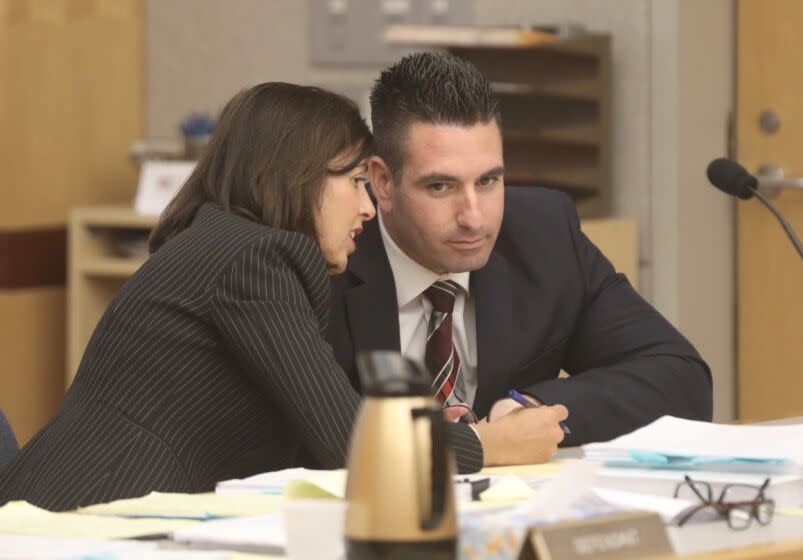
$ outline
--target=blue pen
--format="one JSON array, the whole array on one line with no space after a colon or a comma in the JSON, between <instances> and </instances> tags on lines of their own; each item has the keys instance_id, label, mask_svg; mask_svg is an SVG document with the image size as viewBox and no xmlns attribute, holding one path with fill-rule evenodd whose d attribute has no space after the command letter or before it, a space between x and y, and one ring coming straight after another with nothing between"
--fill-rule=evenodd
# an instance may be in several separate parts
<instances>
[{"instance_id":1,"label":"blue pen","mask_svg":"<svg viewBox=\"0 0 803 560\"><path fill-rule=\"evenodd\" d=\"M523 406L527 408L539 408L541 405L534 403L515 390L512 389L508 391L508 396L515 401ZM564 422L560 422L560 426L565 434L571 434L571 431L568 427Z\"/></svg>"}]
</instances>

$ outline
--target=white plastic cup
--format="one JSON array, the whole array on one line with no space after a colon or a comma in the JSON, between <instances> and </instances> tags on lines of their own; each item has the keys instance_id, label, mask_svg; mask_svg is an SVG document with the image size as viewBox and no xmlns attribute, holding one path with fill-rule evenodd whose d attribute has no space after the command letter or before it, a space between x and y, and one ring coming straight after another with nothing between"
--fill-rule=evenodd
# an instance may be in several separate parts
<instances>
[{"instance_id":1,"label":"white plastic cup","mask_svg":"<svg viewBox=\"0 0 803 560\"><path fill-rule=\"evenodd\" d=\"M282 508L286 534L287 558L291 560L341 560L345 559L344 534L344 523L347 504L346 500L328 499L301 499L284 501Z\"/></svg>"}]
</instances>

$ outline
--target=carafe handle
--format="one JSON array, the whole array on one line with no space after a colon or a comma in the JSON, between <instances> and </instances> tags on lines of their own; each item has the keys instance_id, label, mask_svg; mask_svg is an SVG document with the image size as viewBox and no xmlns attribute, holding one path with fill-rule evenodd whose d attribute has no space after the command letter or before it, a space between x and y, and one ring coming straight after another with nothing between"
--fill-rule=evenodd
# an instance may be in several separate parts
<instances>
[{"instance_id":1,"label":"carafe handle","mask_svg":"<svg viewBox=\"0 0 803 560\"><path fill-rule=\"evenodd\" d=\"M424 407L411 410L413 420L427 417L430 421L431 447L431 512L419 520L421 530L431 530L439 526L444 515L446 502L446 487L452 482L446 480L447 472L447 455L445 422L443 418L443 410L439 407Z\"/></svg>"}]
</instances>

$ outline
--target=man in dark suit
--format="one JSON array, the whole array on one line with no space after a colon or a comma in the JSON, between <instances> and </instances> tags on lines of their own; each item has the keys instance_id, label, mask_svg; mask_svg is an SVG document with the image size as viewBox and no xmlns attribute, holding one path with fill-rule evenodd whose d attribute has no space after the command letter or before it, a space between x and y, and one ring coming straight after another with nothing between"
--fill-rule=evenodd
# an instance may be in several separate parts
<instances>
[{"instance_id":1,"label":"man in dark suit","mask_svg":"<svg viewBox=\"0 0 803 560\"><path fill-rule=\"evenodd\" d=\"M345 274L336 279L328 335L339 362L357 384L353 358L357 351L394 348L432 371L434 390L449 416L458 416L469 407L480 421L473 425L484 447L485 463L525 462L539 457L523 437L534 430L551 429L561 416L544 405L541 427L521 413L521 405L505 396L513 388L535 403L568 407L566 445L610 439L646 424L664 414L709 420L713 409L710 370L689 342L641 297L582 232L573 203L564 194L539 188L505 188L499 105L486 80L472 64L444 54L422 53L406 57L380 75L370 96L376 149L368 170L380 217L367 225ZM500 434L496 425L506 415L505 434ZM566 379L557 378L561 368L571 375ZM519 427L508 414L521 416Z\"/></svg>"}]
</instances>

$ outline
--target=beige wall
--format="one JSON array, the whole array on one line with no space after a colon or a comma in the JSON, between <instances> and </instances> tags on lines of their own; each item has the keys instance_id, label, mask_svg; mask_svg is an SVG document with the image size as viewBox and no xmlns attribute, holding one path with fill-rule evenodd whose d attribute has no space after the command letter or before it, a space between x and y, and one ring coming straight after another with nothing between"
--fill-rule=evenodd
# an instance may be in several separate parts
<instances>
[{"instance_id":1,"label":"beige wall","mask_svg":"<svg viewBox=\"0 0 803 560\"><path fill-rule=\"evenodd\" d=\"M735 239L733 202L706 183L705 168L710 160L727 153L727 119L734 102L733 85L734 67L733 6L731 0L708 0L702 3L691 0L651 0L652 37L651 46L651 174L652 208L651 213L653 269L652 298L657 307L695 344L711 366L714 375L715 417L721 420L733 419L735 404Z\"/></svg>"},{"instance_id":2,"label":"beige wall","mask_svg":"<svg viewBox=\"0 0 803 560\"><path fill-rule=\"evenodd\" d=\"M346 67L327 68L317 67L309 64L308 7L307 0L145 0L147 65L147 130L151 136L170 136L176 134L178 124L189 111L206 111L214 113L238 90L265 81L285 81L323 85L349 94L353 91L367 90L379 67L350 68Z\"/></svg>"},{"instance_id":3,"label":"beige wall","mask_svg":"<svg viewBox=\"0 0 803 560\"><path fill-rule=\"evenodd\" d=\"M681 118L679 122L679 211L678 232L680 240L678 279L679 303L679 324L689 338L695 341L708 360L714 373L715 411L720 418L733 418L735 409L736 341L735 201L712 187L704 176L704 170L712 159L727 154L727 131L729 112L735 108L734 78L735 28L734 8L731 0L709 0L702 2L683 0L680 6L680 80L679 94Z\"/></svg>"},{"instance_id":4,"label":"beige wall","mask_svg":"<svg viewBox=\"0 0 803 560\"><path fill-rule=\"evenodd\" d=\"M693 341L715 371L715 412L718 419L730 419L733 414L734 349L732 205L705 184L704 171L708 159L725 153L725 118L732 105L732 0L474 0L475 22L486 24L550 23L570 21L585 24L589 29L610 32L613 38L613 198L615 214L636 219L640 225L641 291ZM294 0L233 0L223 5L215 0L146 0L148 132L154 135L172 135L180 118L192 109L216 110L236 89L264 80L283 80L322 84L348 93L367 88L379 68L323 68L309 64L307 2Z\"/></svg>"}]
</instances>

